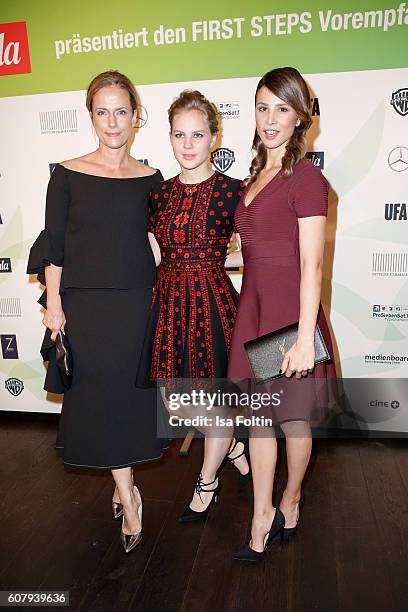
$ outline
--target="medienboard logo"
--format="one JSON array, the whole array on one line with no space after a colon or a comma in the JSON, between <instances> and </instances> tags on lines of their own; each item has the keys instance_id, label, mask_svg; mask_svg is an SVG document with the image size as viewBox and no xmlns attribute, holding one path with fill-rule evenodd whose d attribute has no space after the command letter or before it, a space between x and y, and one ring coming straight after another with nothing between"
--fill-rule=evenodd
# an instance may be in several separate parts
<instances>
[{"instance_id":1,"label":"medienboard logo","mask_svg":"<svg viewBox=\"0 0 408 612\"><path fill-rule=\"evenodd\" d=\"M46 111L39 112L39 118L41 134L54 134L74 132L78 132L78 128L77 113L76 109L70 109L68 110Z\"/></svg>"},{"instance_id":2,"label":"medienboard logo","mask_svg":"<svg viewBox=\"0 0 408 612\"><path fill-rule=\"evenodd\" d=\"M408 221L407 211L407 207L406 203L386 203L385 206L384 216L385 220L390 221Z\"/></svg>"},{"instance_id":3,"label":"medienboard logo","mask_svg":"<svg viewBox=\"0 0 408 612\"><path fill-rule=\"evenodd\" d=\"M11 260L10 258L1 257L0 260L0 273L12 273Z\"/></svg>"},{"instance_id":4,"label":"medienboard logo","mask_svg":"<svg viewBox=\"0 0 408 612\"><path fill-rule=\"evenodd\" d=\"M325 153L322 151L313 151L305 153L305 157L308 159L316 166L322 170L324 167Z\"/></svg>"},{"instance_id":5,"label":"medienboard logo","mask_svg":"<svg viewBox=\"0 0 408 612\"><path fill-rule=\"evenodd\" d=\"M240 105L238 101L224 101L217 103L217 107L223 119L224 120L235 119L239 119L240 113Z\"/></svg>"},{"instance_id":6,"label":"medienboard logo","mask_svg":"<svg viewBox=\"0 0 408 612\"><path fill-rule=\"evenodd\" d=\"M17 344L16 335L11 334L7 335L5 334L0 335L2 351L3 359L18 359L18 351Z\"/></svg>"},{"instance_id":7,"label":"medienboard logo","mask_svg":"<svg viewBox=\"0 0 408 612\"><path fill-rule=\"evenodd\" d=\"M402 116L408 115L408 88L402 88L392 93L392 97L390 103L393 107L396 112Z\"/></svg>"},{"instance_id":8,"label":"medienboard logo","mask_svg":"<svg viewBox=\"0 0 408 612\"><path fill-rule=\"evenodd\" d=\"M211 161L216 169L221 172L226 172L232 165L235 161L235 156L233 151L227 148L219 148L211 153Z\"/></svg>"},{"instance_id":9,"label":"medienboard logo","mask_svg":"<svg viewBox=\"0 0 408 612\"><path fill-rule=\"evenodd\" d=\"M408 305L394 305L374 304L372 307L372 318L381 318L387 321L408 321Z\"/></svg>"},{"instance_id":10,"label":"medienboard logo","mask_svg":"<svg viewBox=\"0 0 408 612\"><path fill-rule=\"evenodd\" d=\"M376 354L369 354L365 355L365 363L369 363L372 364L376 363L385 364L395 364L404 363L408 362L408 356L404 355L385 354L380 353Z\"/></svg>"},{"instance_id":11,"label":"medienboard logo","mask_svg":"<svg viewBox=\"0 0 408 612\"><path fill-rule=\"evenodd\" d=\"M16 22L10 23L0 24L0 76L31 73L31 68L26 22Z\"/></svg>"},{"instance_id":12,"label":"medienboard logo","mask_svg":"<svg viewBox=\"0 0 408 612\"><path fill-rule=\"evenodd\" d=\"M371 271L373 275L382 276L408 276L408 253L398 252L391 253L389 252L374 252L372 255L372 269Z\"/></svg>"}]
</instances>

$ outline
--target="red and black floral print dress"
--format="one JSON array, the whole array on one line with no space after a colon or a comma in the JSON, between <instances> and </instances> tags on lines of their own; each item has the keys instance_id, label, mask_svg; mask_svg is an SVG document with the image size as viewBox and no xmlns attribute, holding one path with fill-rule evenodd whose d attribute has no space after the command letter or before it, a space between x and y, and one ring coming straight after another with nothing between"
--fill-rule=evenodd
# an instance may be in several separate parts
<instances>
[{"instance_id":1,"label":"red and black floral print dress","mask_svg":"<svg viewBox=\"0 0 408 612\"><path fill-rule=\"evenodd\" d=\"M149 231L153 232L161 250L161 262L155 287L152 306L153 340L150 379L191 378L225 378L227 371L227 358L237 311L238 295L224 269L227 247L233 228L233 217L244 185L238 180L216 172L210 178L198 184L183 184L177 176L158 185L152 192Z\"/></svg>"}]
</instances>

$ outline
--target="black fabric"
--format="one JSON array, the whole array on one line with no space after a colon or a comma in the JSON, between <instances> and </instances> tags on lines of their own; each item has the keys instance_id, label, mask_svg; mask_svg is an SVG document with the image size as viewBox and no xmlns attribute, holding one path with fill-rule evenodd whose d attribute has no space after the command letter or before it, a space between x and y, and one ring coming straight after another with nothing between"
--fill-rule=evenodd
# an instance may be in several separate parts
<instances>
[{"instance_id":1,"label":"black fabric","mask_svg":"<svg viewBox=\"0 0 408 612\"><path fill-rule=\"evenodd\" d=\"M47 192L45 227L31 248L27 270L28 274L37 274L41 283L45 284L44 268L51 263L63 267L61 291L68 287L101 288L120 288L153 287L156 275L154 258L147 236L148 207L150 190L164 178L158 170L154 175L124 179L106 178L69 170L58 163L50 179Z\"/></svg>"},{"instance_id":2,"label":"black fabric","mask_svg":"<svg viewBox=\"0 0 408 612\"><path fill-rule=\"evenodd\" d=\"M136 389L134 380L148 323L156 268L147 235L148 205L150 190L162 178L160 172L146 177L126 179L104 178L67 170L58 164L50 180L47 195L46 226L31 248L28 273L37 273L40 281L45 284L44 267L52 263L63 268L60 292L66 321L65 330L69 339L74 365L72 384L69 390L64 389L56 362L55 345L47 329L40 351L48 366L44 388L51 392L64 394L57 445L63 448L64 463L80 467L103 468L122 467L159 458L168 443L157 438L157 416L164 408L160 400L157 408L156 389ZM46 307L45 292L39 301Z\"/></svg>"},{"instance_id":3,"label":"black fabric","mask_svg":"<svg viewBox=\"0 0 408 612\"><path fill-rule=\"evenodd\" d=\"M157 438L157 398L155 389L137 389L134 384L135 370L139 363L146 325L149 314L152 291L143 289L122 290L110 289L67 289L63 295L63 307L67 322L65 327L70 343L74 364L72 386L65 392L57 443L63 450L64 463L81 467L106 468L121 467L159 458L167 444ZM51 359L49 366L53 369L55 365ZM158 410L163 409L160 401Z\"/></svg>"}]
</instances>

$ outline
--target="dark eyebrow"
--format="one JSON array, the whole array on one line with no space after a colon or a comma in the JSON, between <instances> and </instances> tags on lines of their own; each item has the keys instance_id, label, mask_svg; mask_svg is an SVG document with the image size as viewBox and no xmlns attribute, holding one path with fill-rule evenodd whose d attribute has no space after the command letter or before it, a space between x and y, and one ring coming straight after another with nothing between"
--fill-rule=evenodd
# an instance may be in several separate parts
<instances>
[{"instance_id":1,"label":"dark eyebrow","mask_svg":"<svg viewBox=\"0 0 408 612\"><path fill-rule=\"evenodd\" d=\"M280 107L289 106L289 104L285 103L280 103L278 104L274 104L275 107ZM259 101L259 102L256 103L256 105L260 105L267 106L268 108L269 104L268 103Z\"/></svg>"},{"instance_id":2,"label":"dark eyebrow","mask_svg":"<svg viewBox=\"0 0 408 612\"><path fill-rule=\"evenodd\" d=\"M119 107L115 109L114 110L114 111L121 110L127 110L126 107ZM109 110L109 109L102 107L98 107L94 110L105 110L105 111Z\"/></svg>"}]
</instances>

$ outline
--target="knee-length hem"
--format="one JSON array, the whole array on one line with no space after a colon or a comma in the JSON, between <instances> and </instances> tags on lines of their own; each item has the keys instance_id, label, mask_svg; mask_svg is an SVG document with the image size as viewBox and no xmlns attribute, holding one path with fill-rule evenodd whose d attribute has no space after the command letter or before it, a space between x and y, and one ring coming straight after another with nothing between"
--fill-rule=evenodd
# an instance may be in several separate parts
<instances>
[{"instance_id":1,"label":"knee-length hem","mask_svg":"<svg viewBox=\"0 0 408 612\"><path fill-rule=\"evenodd\" d=\"M295 166L293 175L286 179L280 171L245 207L245 191L238 205L235 216L235 226L240 235L244 264L243 280L229 358L228 379L235 381L252 380L253 376L244 347L245 342L299 321L300 309L300 271L298 218L327 215L328 184L319 169L306 160L302 160ZM306 420L321 423L327 414L327 404L333 396L331 384L324 382L336 378L331 338L323 310L320 305L317 320L331 357L330 361L316 365L313 372L301 380L280 378L256 387L256 391L264 389L278 391L282 385L287 392L287 400L277 407L271 407L268 411L276 423L294 420Z\"/></svg>"},{"instance_id":2,"label":"knee-length hem","mask_svg":"<svg viewBox=\"0 0 408 612\"><path fill-rule=\"evenodd\" d=\"M211 177L197 184L183 184L177 175L155 187L152 193L149 230L153 232L160 246L162 259L154 292L149 329L150 342L146 344L142 364L152 364L146 371L139 370L136 383L142 387L152 381L179 379L201 380L205 379L224 378L227 372L227 360L237 309L238 295L225 269L226 250L232 231L234 214L243 186L238 180L216 172Z\"/></svg>"}]
</instances>

